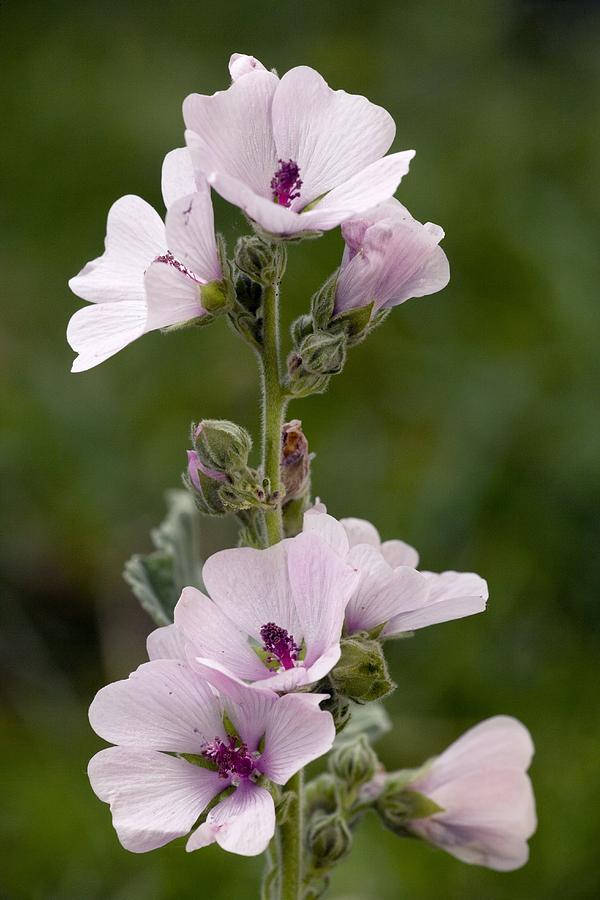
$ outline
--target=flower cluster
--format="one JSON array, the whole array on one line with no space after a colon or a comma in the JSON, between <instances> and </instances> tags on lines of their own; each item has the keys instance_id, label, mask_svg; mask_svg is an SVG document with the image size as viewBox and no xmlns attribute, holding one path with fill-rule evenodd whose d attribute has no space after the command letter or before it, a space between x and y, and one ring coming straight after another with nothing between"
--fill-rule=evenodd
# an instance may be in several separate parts
<instances>
[{"instance_id":1,"label":"flower cluster","mask_svg":"<svg viewBox=\"0 0 600 900\"><path fill-rule=\"evenodd\" d=\"M205 419L193 425L183 482L203 515L235 514L240 526L240 546L210 555L198 577L185 565L194 531L180 517L151 559L138 558L127 576L146 609L160 611L147 642L148 660L126 679L100 689L90 708L90 722L98 735L114 745L95 754L88 775L98 797L111 805L114 826L124 848L144 853L186 834L188 852L216 842L227 851L248 856L264 852L279 827L278 860L266 877L271 897L285 883L287 896L301 896L302 884L321 897L332 867L351 849L353 830L364 812L372 808L396 834L419 836L464 861L506 870L524 864L536 812L527 770L534 749L525 726L506 716L490 719L468 732L438 758L413 771L386 773L378 761L359 710L395 689L384 658L387 642L426 627L484 612L488 598L487 581L472 572L421 570L417 550L401 540L382 541L375 525L358 518L335 519L311 493L311 454L299 419L283 422L288 401L325 390L330 376L342 370L348 350L368 335L394 305L441 290L449 282L449 262L439 245L444 233L438 225L418 222L393 196L415 152L389 152L396 130L391 116L366 98L331 89L317 72L301 65L280 77L253 57L234 53L230 61L231 86L210 96L193 94L183 104L186 146L167 153L161 174L166 221L138 196L118 199L108 214L105 252L69 282L74 293L93 304L74 313L66 335L77 356L72 369L79 372L103 362L147 331L208 324L222 315L258 354L263 382L263 461L251 467L252 438L243 427L223 420ZM311 311L294 322L287 375L280 370L277 307L288 244L339 226L345 246L339 267L312 298ZM254 232L239 239L232 259L214 228L211 188L245 212ZM304 796L298 772L333 748L328 771L311 780Z\"/></svg>"}]
</instances>

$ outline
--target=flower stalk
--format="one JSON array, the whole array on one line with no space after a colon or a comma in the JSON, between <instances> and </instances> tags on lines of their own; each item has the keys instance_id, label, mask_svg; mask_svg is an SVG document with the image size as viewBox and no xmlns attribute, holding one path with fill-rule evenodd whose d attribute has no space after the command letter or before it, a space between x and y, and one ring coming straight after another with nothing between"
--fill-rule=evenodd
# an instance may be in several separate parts
<instances>
[{"instance_id":1,"label":"flower stalk","mask_svg":"<svg viewBox=\"0 0 600 900\"><path fill-rule=\"evenodd\" d=\"M280 828L281 864L279 886L279 900L300 900L303 882L303 848L302 844L303 826L303 770L300 770L288 783L287 788L293 795L288 809L286 818Z\"/></svg>"},{"instance_id":2,"label":"flower stalk","mask_svg":"<svg viewBox=\"0 0 600 900\"><path fill-rule=\"evenodd\" d=\"M260 355L262 379L262 438L263 472L270 485L270 499L275 501L270 509L265 511L265 522L269 546L281 540L283 536L280 477L281 435L286 403L281 384L279 325L279 282L275 281L265 288L263 303L263 342Z\"/></svg>"}]
</instances>

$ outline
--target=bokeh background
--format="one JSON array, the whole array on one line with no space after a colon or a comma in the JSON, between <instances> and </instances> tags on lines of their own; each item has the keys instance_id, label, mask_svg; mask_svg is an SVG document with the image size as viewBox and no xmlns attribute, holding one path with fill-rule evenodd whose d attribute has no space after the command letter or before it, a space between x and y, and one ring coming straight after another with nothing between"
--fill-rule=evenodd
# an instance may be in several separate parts
<instances>
[{"instance_id":1,"label":"bokeh background","mask_svg":"<svg viewBox=\"0 0 600 900\"><path fill-rule=\"evenodd\" d=\"M426 630L390 651L398 690L389 704L396 727L379 748L389 767L415 764L440 750L476 721L499 712L516 715L530 726L538 750L532 772L539 804L539 826L527 868L506 876L464 865L415 841L401 841L368 819L357 837L355 853L335 877L332 897L360 900L464 900L590 900L600 895L599 656L600 427L598 420L598 308L600 15L597 3L392 0L205 2L4 2L0 5L2 226L0 246L3 324L0 331L1 623L0 897L10 900L243 900L256 897L260 861L228 857L215 847L186 857L182 841L141 858L119 848L107 810L92 794L85 773L88 757L102 745L87 725L86 706L102 683L125 675L144 658L144 638L151 626L119 575L125 558L151 548L147 532L163 517L165 490L179 484L190 420L221 415L257 430L257 383L253 356L222 322L207 330L148 336L94 371L72 376L64 326L80 303L67 289L66 279L102 250L106 210L119 195L137 192L160 209L159 176L163 154L182 143L181 101L189 91L211 92L227 85L227 56L235 50L252 53L281 72L301 62L318 68L332 85L367 95L389 109L399 125L394 149L417 148L417 157L398 194L417 218L443 224L454 277L445 293L401 306L352 358L327 395L293 405L317 453L313 485L335 514L368 517L386 537L400 536L419 547L426 568L474 569L489 578L491 598L487 614ZM339 232L292 248L284 298L286 322L305 309L310 295L337 263L341 247ZM218 225L230 243L245 227L239 212L216 201ZM204 554L234 540L226 523L203 523Z\"/></svg>"}]
</instances>

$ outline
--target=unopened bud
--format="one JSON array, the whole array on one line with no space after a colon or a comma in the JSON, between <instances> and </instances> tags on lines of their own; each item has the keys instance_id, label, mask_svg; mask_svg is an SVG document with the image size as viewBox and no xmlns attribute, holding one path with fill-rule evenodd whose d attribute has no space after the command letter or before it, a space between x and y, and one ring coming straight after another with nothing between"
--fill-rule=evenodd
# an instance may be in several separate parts
<instances>
[{"instance_id":1,"label":"unopened bud","mask_svg":"<svg viewBox=\"0 0 600 900\"><path fill-rule=\"evenodd\" d=\"M281 463L281 476L285 491L285 500L290 501L305 496L310 489L310 457L307 440L302 430L302 424L300 420L295 419L283 425L282 430Z\"/></svg>"},{"instance_id":2,"label":"unopened bud","mask_svg":"<svg viewBox=\"0 0 600 900\"><path fill-rule=\"evenodd\" d=\"M338 788L336 780L332 774L326 772L321 774L307 783L305 787L304 798L305 811L308 816L315 812L332 813L337 811L340 805Z\"/></svg>"},{"instance_id":3,"label":"unopened bud","mask_svg":"<svg viewBox=\"0 0 600 900\"><path fill-rule=\"evenodd\" d=\"M299 345L303 339L313 332L313 321L310 315L303 314L292 323L291 330L291 334L292 340L295 346Z\"/></svg>"},{"instance_id":4,"label":"unopened bud","mask_svg":"<svg viewBox=\"0 0 600 900\"><path fill-rule=\"evenodd\" d=\"M227 509L220 495L220 489L224 482L228 481L227 476L215 470L211 470L202 463L196 450L187 451L188 461L187 471L183 477L184 483L193 495L197 505L201 512L210 515L225 515Z\"/></svg>"},{"instance_id":5,"label":"unopened bud","mask_svg":"<svg viewBox=\"0 0 600 900\"><path fill-rule=\"evenodd\" d=\"M348 743L339 748L330 758L329 765L332 773L352 788L357 787L367 782L374 776L379 764L377 757L365 736L361 734L356 741Z\"/></svg>"},{"instance_id":6,"label":"unopened bud","mask_svg":"<svg viewBox=\"0 0 600 900\"><path fill-rule=\"evenodd\" d=\"M413 820L424 818L443 811L441 807L424 794L408 789L397 791L386 789L380 796L375 805L376 810L385 826L396 834L403 835L409 834L408 823Z\"/></svg>"},{"instance_id":7,"label":"unopened bud","mask_svg":"<svg viewBox=\"0 0 600 900\"><path fill-rule=\"evenodd\" d=\"M336 733L340 733L348 723L351 717L351 712L349 699L335 688L330 678L326 689L329 696L321 702L320 708L329 712L333 717Z\"/></svg>"},{"instance_id":8,"label":"unopened bud","mask_svg":"<svg viewBox=\"0 0 600 900\"><path fill-rule=\"evenodd\" d=\"M265 241L257 235L247 235L240 238L237 243L235 253L235 262L239 270L243 272L256 282L265 286L272 284L280 280L284 274L286 262L286 252L285 245L281 243L272 243Z\"/></svg>"},{"instance_id":9,"label":"unopened bud","mask_svg":"<svg viewBox=\"0 0 600 900\"><path fill-rule=\"evenodd\" d=\"M252 280L249 276L243 274L236 280L236 295L239 302L246 310L254 316L258 310L262 302L262 289L261 285Z\"/></svg>"},{"instance_id":10,"label":"unopened bud","mask_svg":"<svg viewBox=\"0 0 600 900\"><path fill-rule=\"evenodd\" d=\"M247 466L249 454L252 447L252 441L248 432L240 426L224 420L204 420L192 428L192 439L194 447L203 466L208 470L230 476L232 472L244 470Z\"/></svg>"},{"instance_id":11,"label":"unopened bud","mask_svg":"<svg viewBox=\"0 0 600 900\"><path fill-rule=\"evenodd\" d=\"M230 295L226 284L222 281L215 281L201 285L200 289L201 301L202 307L209 313L214 314L223 310L230 304Z\"/></svg>"},{"instance_id":12,"label":"unopened bud","mask_svg":"<svg viewBox=\"0 0 600 900\"><path fill-rule=\"evenodd\" d=\"M313 296L311 302L311 306L312 318L317 329L327 329L334 311L336 288L338 276L338 270L330 276Z\"/></svg>"},{"instance_id":13,"label":"unopened bud","mask_svg":"<svg viewBox=\"0 0 600 900\"><path fill-rule=\"evenodd\" d=\"M342 640L342 654L338 663L330 674L331 682L339 693L359 703L364 703L382 698L391 692L396 686L389 675L381 644L377 641L361 635L357 635Z\"/></svg>"},{"instance_id":14,"label":"unopened bud","mask_svg":"<svg viewBox=\"0 0 600 900\"><path fill-rule=\"evenodd\" d=\"M309 824L307 833L308 843L312 856L312 863L314 868L328 868L348 854L352 844L352 835L346 823L339 813L317 814Z\"/></svg>"},{"instance_id":15,"label":"unopened bud","mask_svg":"<svg viewBox=\"0 0 600 900\"><path fill-rule=\"evenodd\" d=\"M343 331L337 334L333 334L323 331L316 331L303 339L296 351L299 359L299 363L303 370L314 375L326 375L337 374L342 371L346 357L347 337Z\"/></svg>"}]
</instances>

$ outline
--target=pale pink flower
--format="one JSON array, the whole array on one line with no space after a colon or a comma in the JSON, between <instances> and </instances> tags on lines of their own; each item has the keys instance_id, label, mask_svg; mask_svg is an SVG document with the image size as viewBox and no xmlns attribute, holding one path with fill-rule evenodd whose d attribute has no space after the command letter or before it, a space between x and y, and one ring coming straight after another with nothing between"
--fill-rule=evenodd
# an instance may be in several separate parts
<instances>
[{"instance_id":1,"label":"pale pink flower","mask_svg":"<svg viewBox=\"0 0 600 900\"><path fill-rule=\"evenodd\" d=\"M359 581L346 609L345 632L371 631L376 626L384 625L380 636L390 637L434 624L482 612L485 608L488 595L487 583L475 573L444 572L440 574L416 571L419 559L417 551L401 540L381 541L378 531L369 521L355 518L337 520L327 514L325 506L319 502L304 515L304 531L318 534L350 564L359 571Z\"/></svg>"},{"instance_id":2,"label":"pale pink flower","mask_svg":"<svg viewBox=\"0 0 600 900\"><path fill-rule=\"evenodd\" d=\"M165 225L156 211L140 197L130 195L118 199L109 210L104 254L86 265L78 275L70 279L69 286L74 293L93 304L77 311L70 320L67 331L68 344L79 354L71 367L74 372L84 371L104 361L147 332L178 324L205 315L200 292L202 285L223 278L215 242L213 213L209 187L204 180L194 178L188 151L182 148L170 152L164 160L162 176L163 197L168 210Z\"/></svg>"},{"instance_id":3,"label":"pale pink flower","mask_svg":"<svg viewBox=\"0 0 600 900\"><path fill-rule=\"evenodd\" d=\"M335 313L374 303L374 311L396 306L410 298L432 294L444 288L449 282L449 266L447 258L439 243L444 236L443 228L432 223L420 224L395 197L345 222L341 228L346 244L336 288Z\"/></svg>"},{"instance_id":4,"label":"pale pink flower","mask_svg":"<svg viewBox=\"0 0 600 900\"><path fill-rule=\"evenodd\" d=\"M126 849L137 853L155 849L189 832L207 805L227 788L234 792L222 797L188 839L186 848L189 852L216 842L224 849L247 857L264 852L275 831L275 813L272 795L256 782L262 775L279 785L285 784L300 768L330 750L336 733L331 715L318 707L324 695L306 694L279 696L272 691L256 689L222 677L219 693L182 661L167 659L145 663L126 679L101 688L90 708L90 723L102 738L117 745L100 751L91 760L87 771L94 791L101 800L109 803L119 840Z\"/></svg>"},{"instance_id":5,"label":"pale pink flower","mask_svg":"<svg viewBox=\"0 0 600 900\"><path fill-rule=\"evenodd\" d=\"M218 672L224 671L242 680L281 692L316 682L327 674L340 659L340 644L345 608L357 581L357 572L316 535L301 534L264 550L241 548L220 551L208 559L203 568L202 578L209 597L193 587L185 588L175 608L173 625L155 630L148 638L148 652L151 659L174 655L179 658L183 646L189 659L202 665L207 677L218 679ZM216 671L212 677L207 669Z\"/></svg>"},{"instance_id":6,"label":"pale pink flower","mask_svg":"<svg viewBox=\"0 0 600 900\"><path fill-rule=\"evenodd\" d=\"M408 826L414 833L440 847L464 862L484 866L501 871L509 871L521 867L527 861L529 853L527 842L537 828L535 802L530 780L526 773L531 761L534 749L530 734L524 725L512 717L497 716L482 722L467 732L431 763L425 766L416 779L407 785L407 789L424 794L443 810L430 816L411 821Z\"/></svg>"},{"instance_id":7,"label":"pale pink flower","mask_svg":"<svg viewBox=\"0 0 600 900\"><path fill-rule=\"evenodd\" d=\"M183 106L187 140L196 170L206 175L210 184L227 200L242 209L264 232L282 237L331 229L352 216L389 198L407 172L414 150L386 155L395 135L395 123L386 111L360 96L332 90L317 71L303 65L289 71L280 79L252 57L234 53L230 61L232 86L211 96L194 94L187 97Z\"/></svg>"}]
</instances>

